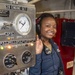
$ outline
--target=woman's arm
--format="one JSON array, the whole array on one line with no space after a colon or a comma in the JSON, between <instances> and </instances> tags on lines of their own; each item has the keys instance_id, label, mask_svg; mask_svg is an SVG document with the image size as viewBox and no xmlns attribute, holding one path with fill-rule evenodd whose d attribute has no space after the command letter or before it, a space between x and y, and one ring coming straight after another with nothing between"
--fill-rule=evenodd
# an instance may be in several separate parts
<instances>
[{"instance_id":1,"label":"woman's arm","mask_svg":"<svg viewBox=\"0 0 75 75\"><path fill-rule=\"evenodd\" d=\"M41 75L41 54L37 54L39 55L36 55L36 62L35 66L31 67L30 67L29 71L29 75Z\"/></svg>"}]
</instances>

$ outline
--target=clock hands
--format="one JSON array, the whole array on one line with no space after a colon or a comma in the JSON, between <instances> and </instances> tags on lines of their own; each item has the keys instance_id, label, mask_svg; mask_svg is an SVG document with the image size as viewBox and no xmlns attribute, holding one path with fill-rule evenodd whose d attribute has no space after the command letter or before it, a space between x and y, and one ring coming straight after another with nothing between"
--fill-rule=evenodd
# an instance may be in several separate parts
<instances>
[{"instance_id":1,"label":"clock hands","mask_svg":"<svg viewBox=\"0 0 75 75\"><path fill-rule=\"evenodd\" d=\"M25 20L23 24L21 21L18 22L23 25L21 27L20 29L24 26L26 22L25 23Z\"/></svg>"}]
</instances>

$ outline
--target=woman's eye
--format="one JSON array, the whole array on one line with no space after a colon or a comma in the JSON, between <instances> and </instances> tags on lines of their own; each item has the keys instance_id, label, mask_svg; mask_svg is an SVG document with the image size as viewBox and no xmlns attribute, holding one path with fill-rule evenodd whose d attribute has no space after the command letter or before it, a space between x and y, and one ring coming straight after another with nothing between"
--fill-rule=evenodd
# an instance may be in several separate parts
<instances>
[{"instance_id":1,"label":"woman's eye","mask_svg":"<svg viewBox=\"0 0 75 75\"><path fill-rule=\"evenodd\" d=\"M56 25L45 24L47 25L44 26L50 28L51 27L56 29Z\"/></svg>"},{"instance_id":2,"label":"woman's eye","mask_svg":"<svg viewBox=\"0 0 75 75\"><path fill-rule=\"evenodd\" d=\"M50 25L46 25L46 27L50 27Z\"/></svg>"},{"instance_id":3,"label":"woman's eye","mask_svg":"<svg viewBox=\"0 0 75 75\"><path fill-rule=\"evenodd\" d=\"M51 27L47 25L46 27Z\"/></svg>"}]
</instances>

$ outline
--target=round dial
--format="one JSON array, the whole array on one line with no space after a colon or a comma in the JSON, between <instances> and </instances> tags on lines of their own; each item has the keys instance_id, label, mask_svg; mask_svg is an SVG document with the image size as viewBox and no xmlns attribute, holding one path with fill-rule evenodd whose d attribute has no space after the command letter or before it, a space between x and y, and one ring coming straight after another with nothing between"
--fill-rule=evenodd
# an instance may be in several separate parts
<instances>
[{"instance_id":1,"label":"round dial","mask_svg":"<svg viewBox=\"0 0 75 75\"><path fill-rule=\"evenodd\" d=\"M22 62L25 64L30 62L32 57L31 52L27 51L25 51L22 56Z\"/></svg>"},{"instance_id":2,"label":"round dial","mask_svg":"<svg viewBox=\"0 0 75 75\"><path fill-rule=\"evenodd\" d=\"M15 22L14 26L17 32L22 35L26 35L30 32L31 28L31 21L29 17L27 17L29 16L23 13L21 14L19 14L15 19L14 24Z\"/></svg>"},{"instance_id":3,"label":"round dial","mask_svg":"<svg viewBox=\"0 0 75 75\"><path fill-rule=\"evenodd\" d=\"M13 68L16 64L17 66L17 61L16 63L17 59L16 61L16 56L12 54L9 54L5 56L4 61L4 65L8 68Z\"/></svg>"}]
</instances>

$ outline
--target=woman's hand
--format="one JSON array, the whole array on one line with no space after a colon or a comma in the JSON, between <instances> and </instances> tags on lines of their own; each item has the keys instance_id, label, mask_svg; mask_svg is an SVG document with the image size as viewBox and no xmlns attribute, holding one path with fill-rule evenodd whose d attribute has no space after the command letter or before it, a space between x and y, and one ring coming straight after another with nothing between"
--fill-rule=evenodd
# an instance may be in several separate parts
<instances>
[{"instance_id":1,"label":"woman's hand","mask_svg":"<svg viewBox=\"0 0 75 75\"><path fill-rule=\"evenodd\" d=\"M41 40L41 38L40 40L37 34L36 46L36 54L40 54L41 53L43 48L43 44Z\"/></svg>"}]
</instances>

